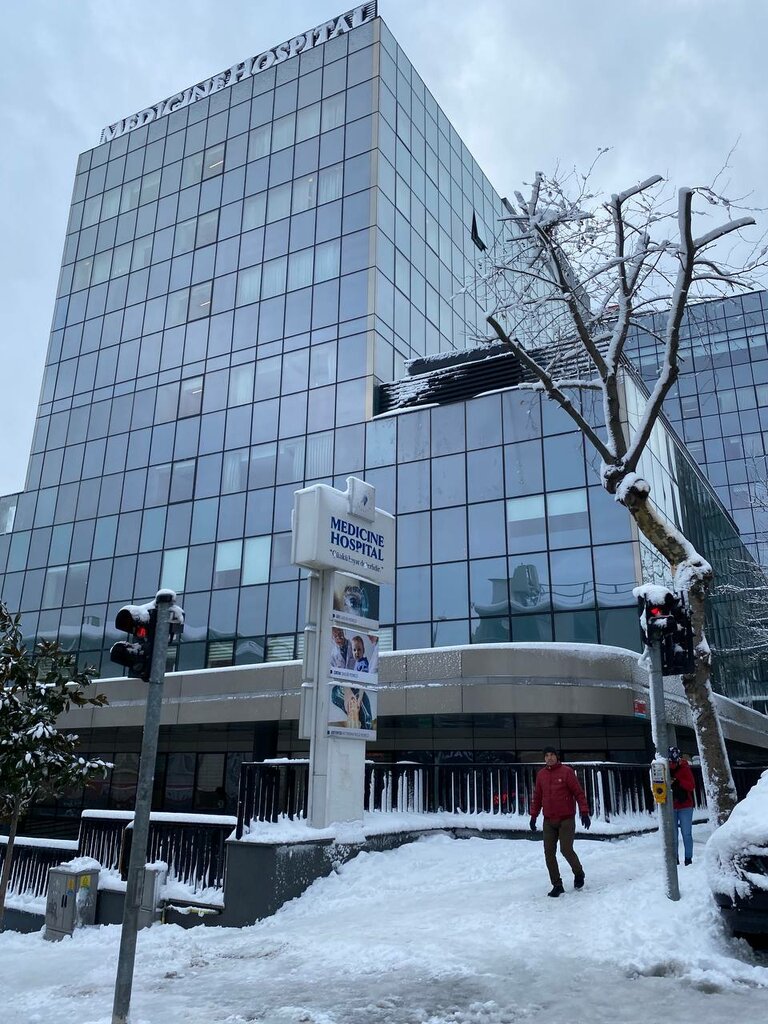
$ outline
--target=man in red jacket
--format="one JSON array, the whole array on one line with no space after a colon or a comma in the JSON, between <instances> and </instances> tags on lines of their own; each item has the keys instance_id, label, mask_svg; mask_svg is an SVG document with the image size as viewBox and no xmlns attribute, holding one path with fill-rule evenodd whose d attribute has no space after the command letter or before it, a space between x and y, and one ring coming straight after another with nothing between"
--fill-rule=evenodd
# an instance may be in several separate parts
<instances>
[{"instance_id":1,"label":"man in red jacket","mask_svg":"<svg viewBox=\"0 0 768 1024\"><path fill-rule=\"evenodd\" d=\"M582 825L589 830L591 821L587 799L572 768L561 763L554 747L545 747L544 752L545 767L538 772L531 809L530 830L536 832L536 822L540 809L544 812L543 829L545 860L553 888L547 896L559 897L564 891L556 854L559 840L560 851L573 871L575 890L584 887L585 877L581 863L573 848L575 829L576 804L578 803Z\"/></svg>"},{"instance_id":2,"label":"man in red jacket","mask_svg":"<svg viewBox=\"0 0 768 1024\"><path fill-rule=\"evenodd\" d=\"M672 781L673 811L674 810L676 837L678 830L682 834L684 849L685 866L691 865L693 854L692 822L694 803L695 780L691 769L687 761L682 758L679 748L670 746L668 753L669 764Z\"/></svg>"}]
</instances>

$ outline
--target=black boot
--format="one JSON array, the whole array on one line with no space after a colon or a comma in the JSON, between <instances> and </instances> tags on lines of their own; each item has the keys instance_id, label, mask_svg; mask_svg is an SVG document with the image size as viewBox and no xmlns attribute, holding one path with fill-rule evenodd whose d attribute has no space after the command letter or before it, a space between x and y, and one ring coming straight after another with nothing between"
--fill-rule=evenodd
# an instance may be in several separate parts
<instances>
[{"instance_id":1,"label":"black boot","mask_svg":"<svg viewBox=\"0 0 768 1024\"><path fill-rule=\"evenodd\" d=\"M574 875L574 889L579 890L583 888L585 883L585 877L584 872Z\"/></svg>"},{"instance_id":2,"label":"black boot","mask_svg":"<svg viewBox=\"0 0 768 1024\"><path fill-rule=\"evenodd\" d=\"M692 858L685 858L684 865L687 866L691 865L692 863Z\"/></svg>"},{"instance_id":3,"label":"black boot","mask_svg":"<svg viewBox=\"0 0 768 1024\"><path fill-rule=\"evenodd\" d=\"M561 883L556 883L547 895L550 897L558 897L564 893L564 889Z\"/></svg>"}]
</instances>

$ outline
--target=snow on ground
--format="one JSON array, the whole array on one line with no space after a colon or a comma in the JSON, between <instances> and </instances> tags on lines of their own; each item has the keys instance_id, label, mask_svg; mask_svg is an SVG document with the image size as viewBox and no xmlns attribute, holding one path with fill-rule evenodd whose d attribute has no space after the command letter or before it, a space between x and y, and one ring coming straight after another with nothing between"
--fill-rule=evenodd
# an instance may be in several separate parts
<instances>
[{"instance_id":1,"label":"snow on ground","mask_svg":"<svg viewBox=\"0 0 768 1024\"><path fill-rule=\"evenodd\" d=\"M246 1024L530 1024L645 1024L650 1020L694 1020L699 1024L768 1019L768 961L727 936L707 888L702 855L709 826L696 826L694 865L680 870L682 901L673 904L664 895L658 834L621 840L576 842L588 878L584 891L574 892L569 871L564 872L566 895L550 900L541 842L475 838L460 841L440 833L390 852L361 854L267 920L241 930L157 925L140 934L130 1024ZM3 1024L106 1024L110 1021L119 927L87 928L59 943L46 943L40 935L0 934L0 986Z\"/></svg>"}]
</instances>

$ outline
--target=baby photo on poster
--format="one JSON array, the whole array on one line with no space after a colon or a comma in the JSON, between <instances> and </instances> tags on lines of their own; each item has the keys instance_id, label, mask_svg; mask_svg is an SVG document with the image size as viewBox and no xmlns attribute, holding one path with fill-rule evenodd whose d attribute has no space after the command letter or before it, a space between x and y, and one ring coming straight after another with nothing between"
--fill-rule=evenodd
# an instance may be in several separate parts
<instances>
[{"instance_id":1,"label":"baby photo on poster","mask_svg":"<svg viewBox=\"0 0 768 1024\"><path fill-rule=\"evenodd\" d=\"M331 678L356 682L368 686L375 686L378 681L378 635L360 632L332 624L328 666L328 671Z\"/></svg>"},{"instance_id":2,"label":"baby photo on poster","mask_svg":"<svg viewBox=\"0 0 768 1024\"><path fill-rule=\"evenodd\" d=\"M379 588L376 584L336 571L334 580L332 620L336 623L356 626L360 629L377 630L379 625Z\"/></svg>"},{"instance_id":3,"label":"baby photo on poster","mask_svg":"<svg viewBox=\"0 0 768 1024\"><path fill-rule=\"evenodd\" d=\"M361 687L338 684L331 684L331 698L329 704L328 735L341 735L357 738L376 739L377 701L377 694L375 690L367 690Z\"/></svg>"}]
</instances>

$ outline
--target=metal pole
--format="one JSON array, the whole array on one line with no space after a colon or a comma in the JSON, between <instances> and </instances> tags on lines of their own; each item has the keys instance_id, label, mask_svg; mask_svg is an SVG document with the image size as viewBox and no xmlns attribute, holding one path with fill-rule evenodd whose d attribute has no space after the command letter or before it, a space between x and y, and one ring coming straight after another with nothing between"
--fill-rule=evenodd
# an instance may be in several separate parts
<instances>
[{"instance_id":1,"label":"metal pole","mask_svg":"<svg viewBox=\"0 0 768 1024\"><path fill-rule=\"evenodd\" d=\"M661 655L661 642L659 637L649 637L650 671L650 697L652 732L657 755L664 759L667 785L667 798L665 802L657 805L660 834L662 838L662 849L664 862L666 895L670 900L678 901L680 896L676 858L677 841L667 760L668 742Z\"/></svg>"},{"instance_id":2,"label":"metal pole","mask_svg":"<svg viewBox=\"0 0 768 1024\"><path fill-rule=\"evenodd\" d=\"M113 1007L112 1024L126 1024L130 1003L135 959L139 910L143 888L154 778L162 704L162 697L168 645L171 608L175 596L169 591L159 591L155 599L157 612L154 643L148 692L133 824L133 835L126 891Z\"/></svg>"}]
</instances>

